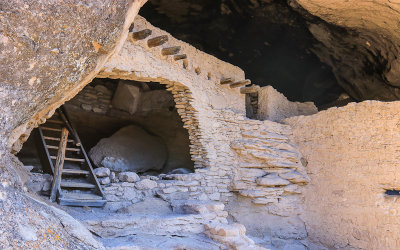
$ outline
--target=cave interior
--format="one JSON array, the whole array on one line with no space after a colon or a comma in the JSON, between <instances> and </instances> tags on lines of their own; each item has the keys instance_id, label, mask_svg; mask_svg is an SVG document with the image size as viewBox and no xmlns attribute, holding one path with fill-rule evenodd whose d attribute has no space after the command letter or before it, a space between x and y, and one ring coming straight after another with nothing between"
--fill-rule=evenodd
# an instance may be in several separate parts
<instances>
[{"instance_id":1,"label":"cave interior","mask_svg":"<svg viewBox=\"0 0 400 250\"><path fill-rule=\"evenodd\" d=\"M173 96L163 85L153 82L148 83L133 81L96 78L72 99L64 104L63 108L67 114L71 123L78 134L83 146L91 159L94 167L102 167L104 157L121 157L138 162L136 168L130 169L130 162L125 163L117 169L111 169L118 172L127 171L133 171L142 175L152 175L165 174L177 169L188 173L193 172L193 163L190 156L189 149L190 142L188 132L183 126L181 118L177 112ZM23 146L17 156L25 166L35 173L45 173L52 174L43 151L38 129L35 129ZM60 131L46 131L47 136L60 137ZM42 125L42 133L45 133L43 128L52 127L50 121ZM76 163L65 161L66 165L76 165ZM67 151L66 155L67 159L72 152ZM59 142L54 142L51 146L57 146ZM50 150L50 154L55 153Z\"/></svg>"}]
</instances>

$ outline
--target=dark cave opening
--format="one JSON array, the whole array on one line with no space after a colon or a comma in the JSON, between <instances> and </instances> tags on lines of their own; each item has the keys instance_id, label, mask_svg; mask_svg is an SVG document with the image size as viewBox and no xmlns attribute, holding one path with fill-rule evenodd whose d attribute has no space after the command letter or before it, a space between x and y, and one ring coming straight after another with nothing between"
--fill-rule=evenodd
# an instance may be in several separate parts
<instances>
[{"instance_id":1,"label":"dark cave opening","mask_svg":"<svg viewBox=\"0 0 400 250\"><path fill-rule=\"evenodd\" d=\"M142 82L103 78L96 78L72 99L64 104L62 108L68 116L69 120L76 131L94 167L107 167L116 172L131 171L145 175L157 175L163 173L168 173L177 169L184 169L188 172L194 172L194 167L189 150L190 141L188 131L183 126L182 120L176 109L173 95L165 86L157 82ZM51 174L51 168L47 165L47 161L38 129L35 129L32 134L24 144L17 156L29 171L40 173L46 172ZM49 137L59 138L60 134L58 127L49 131L48 127L53 127L51 121L53 117L40 126L43 134L45 143L50 145ZM50 151L57 148L51 148L49 152L53 158L57 151ZM58 146L58 141L53 141L52 147Z\"/></svg>"},{"instance_id":2,"label":"dark cave opening","mask_svg":"<svg viewBox=\"0 0 400 250\"><path fill-rule=\"evenodd\" d=\"M208 0L203 1L179 0L168 1L160 0L150 0L139 13L154 25L168 31L175 37L191 44L199 49L240 67L245 71L247 78L251 79L253 83L263 86L270 85L286 96L290 101L313 101L319 108L340 105L337 101L345 91L338 83L329 66L321 62L317 56L311 51L314 45L318 42L310 32L307 26L307 20L299 13L290 7L286 1L269 0L265 1L238 0L234 1L220 0L216 1Z\"/></svg>"}]
</instances>

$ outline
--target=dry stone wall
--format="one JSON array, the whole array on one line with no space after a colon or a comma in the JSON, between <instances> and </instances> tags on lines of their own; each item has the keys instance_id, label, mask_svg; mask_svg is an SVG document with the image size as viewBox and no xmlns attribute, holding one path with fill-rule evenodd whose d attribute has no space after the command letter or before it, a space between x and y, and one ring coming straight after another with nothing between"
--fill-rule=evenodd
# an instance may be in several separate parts
<instances>
[{"instance_id":1,"label":"dry stone wall","mask_svg":"<svg viewBox=\"0 0 400 250\"><path fill-rule=\"evenodd\" d=\"M173 38L167 33L152 26L139 16L135 21L135 31L150 29L154 36L167 35L170 41L161 47L182 46L181 52L187 55L187 62L176 61L171 57L164 56L160 53L161 48L148 48L146 41L127 40L119 54L112 57L98 77L159 82L167 85L167 89L173 93L177 109L189 133L191 144L191 155L196 167L195 175L188 175L186 181L158 183L159 194L171 200L190 199L222 201L228 204L238 196L250 197L252 202L248 205L262 207L262 212L271 216L272 220L263 221L266 235L281 239L304 239L307 235L303 223L299 217L302 213L302 186L309 182L301 162L301 156L288 138L291 132L289 126L267 121L250 120L245 117L245 99L238 89L233 89L226 85L220 85L221 79L229 77L239 80L244 79L244 73L239 69L203 53L184 43ZM246 226L257 223L257 218L253 216L250 220L245 221ZM114 202L127 202L118 198ZM236 213L238 219L244 213Z\"/></svg>"},{"instance_id":2,"label":"dry stone wall","mask_svg":"<svg viewBox=\"0 0 400 250\"><path fill-rule=\"evenodd\" d=\"M280 121L286 118L294 116L303 115L309 115L317 113L318 111L317 107L311 102L299 103L301 102L292 102L287 99L284 95L280 93L271 86L265 86L260 89L257 94L258 98L257 103L257 119L261 120Z\"/></svg>"},{"instance_id":3,"label":"dry stone wall","mask_svg":"<svg viewBox=\"0 0 400 250\"><path fill-rule=\"evenodd\" d=\"M240 139L232 141L230 145L237 155L238 162L237 166L234 170L232 190L238 193L242 204L248 204L247 207L254 209L254 214L262 214L256 216L261 220L258 220L247 215L248 211L239 209L232 205L230 211L237 220L245 225L250 229L261 231L258 236L267 236L288 239L304 239L307 235L304 224L300 218L303 213L302 202L303 204L303 188L309 181L303 163L302 157L296 146L289 138L292 132L289 126L269 121L246 120L240 123L238 134L240 135ZM291 225L283 230L281 225L285 223ZM246 200L252 200L249 204ZM267 221L260 218L268 218ZM266 234L269 230L270 235Z\"/></svg>"},{"instance_id":4,"label":"dry stone wall","mask_svg":"<svg viewBox=\"0 0 400 250\"><path fill-rule=\"evenodd\" d=\"M100 114L104 114L108 112L111 106L112 96L112 91L108 89L102 85L98 85L94 87L92 86L87 86L80 91L75 97L68 102L68 104L82 109L86 111Z\"/></svg>"},{"instance_id":5,"label":"dry stone wall","mask_svg":"<svg viewBox=\"0 0 400 250\"><path fill-rule=\"evenodd\" d=\"M289 118L285 122L293 127L293 138L299 146L301 152L308 161L307 171L311 180L309 185L305 186L303 193L305 197L303 218L306 224L309 235L311 249L324 249L323 245L330 249L400 249L399 230L400 221L399 216L400 207L398 195L385 195L386 190L396 190L400 189L399 160L400 141L399 124L399 118L400 102L389 102L366 101L361 103L352 103L342 108L332 108L314 115Z\"/></svg>"},{"instance_id":6,"label":"dry stone wall","mask_svg":"<svg viewBox=\"0 0 400 250\"><path fill-rule=\"evenodd\" d=\"M264 127L263 122L246 120L244 97L236 87L220 84L221 80L228 78L235 82L244 81L244 72L240 69L202 52L187 44L173 38L167 33L156 28L140 17L136 18L133 28L134 32L146 29L152 30L152 37L167 36L169 41L161 46L148 47L148 39L140 40L131 39L133 34L129 34L130 38L122 45L131 21L143 2L138 0L118 4L113 2L115 9L122 8L124 15L119 14L121 20L112 15L114 31L107 41L87 41L79 47L80 51L67 51L74 61L59 68L60 73L53 76L45 76L42 72L57 72L57 70L43 70L48 65L38 64L29 65L37 75L29 74L23 79L21 88L14 91L3 100L6 105L0 121L4 124L11 122L2 130L0 135L5 135L1 148L17 151L32 129L52 115L55 109L78 93L95 75L110 54L122 47L120 53L114 55L106 64L98 77L104 77L132 80L160 82L167 85L167 89L173 93L178 111L190 135L191 153L196 169L194 174L173 176L171 180L162 178L151 180L137 180L134 184L126 181L121 183L111 182L112 175L101 178L109 203L109 210L115 210L127 203L156 194L174 203L183 200L222 201L228 204L235 195L232 184L243 181L240 177L241 163L245 159L230 145L234 141L241 141L245 137L242 130L263 128L267 131L274 130L274 125ZM37 223L42 225L41 221L53 222L57 231L62 235L73 236L78 241L70 240L73 246L90 245L101 249L86 231L76 232L79 227L79 222L70 230L61 215L51 216L52 220L35 213L44 209L40 203L34 213L39 219ZM240 245L249 246L253 244L251 240L244 237L244 229L240 226L227 227L209 224L207 230L221 242L225 242L232 236ZM13 209L18 200L25 200L24 204L34 204L28 199L21 198L21 194L10 189L9 182L3 181L0 190L9 189L0 195L2 211L6 211L7 218L13 218ZM32 90L18 107L24 108L20 115L10 112L9 103L16 103L13 98L23 95L23 91ZM77 104L82 108L83 102L89 99L93 102L99 98L97 91L89 88L89 92L77 97ZM40 239L25 240L18 236L18 241L12 242L4 247L13 246L30 247L36 245ZM161 54L161 48L169 49L173 46L180 46L181 59ZM23 169L10 154L2 160L3 166L2 170L12 166ZM227 213L218 209L211 215L220 223L226 223ZM264 177L250 184L256 188L268 184ZM11 229L15 224L7 220L6 231L2 236L11 234ZM44 231L44 226L35 225L33 230L35 235ZM283 187L293 181L288 177L278 177L287 182L277 185ZM27 214L19 206L20 219L25 218ZM50 64L54 61L61 61L52 57L45 62ZM16 196L3 203L8 194ZM207 220L207 216L198 215L196 219ZM40 245L45 247L54 242L49 241ZM108 30L103 29L95 38L101 35ZM8 40L1 37L1 41L7 45ZM88 67L86 60L89 56L91 60ZM70 224L77 223L71 217ZM96 112L95 108L103 107L91 107L91 111ZM61 79L58 74L70 79ZM265 193L265 197L256 198L268 198L269 193ZM281 196L278 198L285 201L286 197ZM280 228L282 232L291 228ZM19 243L31 240L29 244ZM23 225L22 221L18 221L18 226ZM105 107L101 112L108 112ZM58 51L52 50L49 55ZM88 55L82 51L90 51ZM77 55L80 62L75 61ZM70 65L74 70L68 70ZM278 174L285 174L284 170ZM262 166L259 171L264 171ZM4 180L6 175L1 175ZM30 222L31 227L35 222Z\"/></svg>"},{"instance_id":7,"label":"dry stone wall","mask_svg":"<svg viewBox=\"0 0 400 250\"><path fill-rule=\"evenodd\" d=\"M194 168L199 168L204 167L208 165L208 160L205 149L203 145L199 127L199 122L196 116L199 112L191 106L193 101L192 92L188 88L182 85L178 84L171 83L167 83L167 90L173 94L176 108L178 113L181 117L184 124L184 128L188 130L189 134L190 146L190 153L192 160L194 163Z\"/></svg>"},{"instance_id":8,"label":"dry stone wall","mask_svg":"<svg viewBox=\"0 0 400 250\"><path fill-rule=\"evenodd\" d=\"M113 211L123 208L152 196L156 195L171 202L176 201L180 201L193 199L208 200L207 196L203 197L198 195L197 191L201 190L200 182L203 176L199 174L193 173L194 174L176 175L160 175L159 177L153 176L145 176L134 178L123 179L120 174L119 179L117 173L117 178L111 178L111 183L105 184L103 188L108 201L106 205L106 209ZM131 173L131 174L135 175L135 173Z\"/></svg>"}]
</instances>

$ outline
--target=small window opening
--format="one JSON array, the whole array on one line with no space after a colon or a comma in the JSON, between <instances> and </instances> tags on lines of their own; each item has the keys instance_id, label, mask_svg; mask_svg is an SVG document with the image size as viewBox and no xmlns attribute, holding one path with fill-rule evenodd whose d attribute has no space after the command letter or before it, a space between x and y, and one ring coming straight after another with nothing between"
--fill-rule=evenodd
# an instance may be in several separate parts
<instances>
[{"instance_id":1,"label":"small window opening","mask_svg":"<svg viewBox=\"0 0 400 250\"><path fill-rule=\"evenodd\" d=\"M400 196L400 190L396 189L387 189L389 190L385 190L385 194L387 195L394 196Z\"/></svg>"}]
</instances>

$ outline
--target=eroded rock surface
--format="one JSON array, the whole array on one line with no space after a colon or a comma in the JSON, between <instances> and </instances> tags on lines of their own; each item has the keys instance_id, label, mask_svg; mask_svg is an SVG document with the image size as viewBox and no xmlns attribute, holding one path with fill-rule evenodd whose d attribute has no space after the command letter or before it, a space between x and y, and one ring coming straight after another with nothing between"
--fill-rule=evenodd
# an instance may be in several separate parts
<instances>
[{"instance_id":1,"label":"eroded rock surface","mask_svg":"<svg viewBox=\"0 0 400 250\"><path fill-rule=\"evenodd\" d=\"M358 0L354 1L301 0L290 1L292 6L299 11L309 21L309 30L320 43L314 46L313 52L325 63L331 67L339 83L351 96L357 100L375 99L382 100L398 100L400 96L399 86L400 62L398 57L400 41L399 29L400 15L400 5L398 1L379 0L369 1Z\"/></svg>"},{"instance_id":2,"label":"eroded rock surface","mask_svg":"<svg viewBox=\"0 0 400 250\"><path fill-rule=\"evenodd\" d=\"M126 37L128 29L143 1L118 1L114 0L83 2L79 1L60 2L48 1L27 1L17 0L12 2L6 1L0 2L0 60L3 64L0 68L0 208L1 217L0 224L0 249L13 248L70 248L81 249L90 247L102 249L101 245L92 238L91 234L70 217L24 195L19 189L21 184L27 180L27 173L10 152L18 151L33 127L43 122L43 118L48 117L54 109L73 96L96 75L111 54L117 51Z\"/></svg>"},{"instance_id":3,"label":"eroded rock surface","mask_svg":"<svg viewBox=\"0 0 400 250\"><path fill-rule=\"evenodd\" d=\"M130 0L122 1L108 0L110 1L97 1L86 4L76 1L70 3L41 1L37 2L15 1L2 3L0 15L2 25L0 36L0 57L4 66L0 68L1 82L1 101L2 113L1 118L2 136L6 135L19 126L19 128L8 141L8 148L14 144L14 150L18 151L23 138L18 143L18 139L22 133L27 132L48 112L52 111L56 106L61 104L78 92L81 88L93 78L112 53L122 45L134 16L143 1L134 1ZM32 116L40 112L42 113L36 117ZM70 18L72 12L75 18Z\"/></svg>"}]
</instances>

